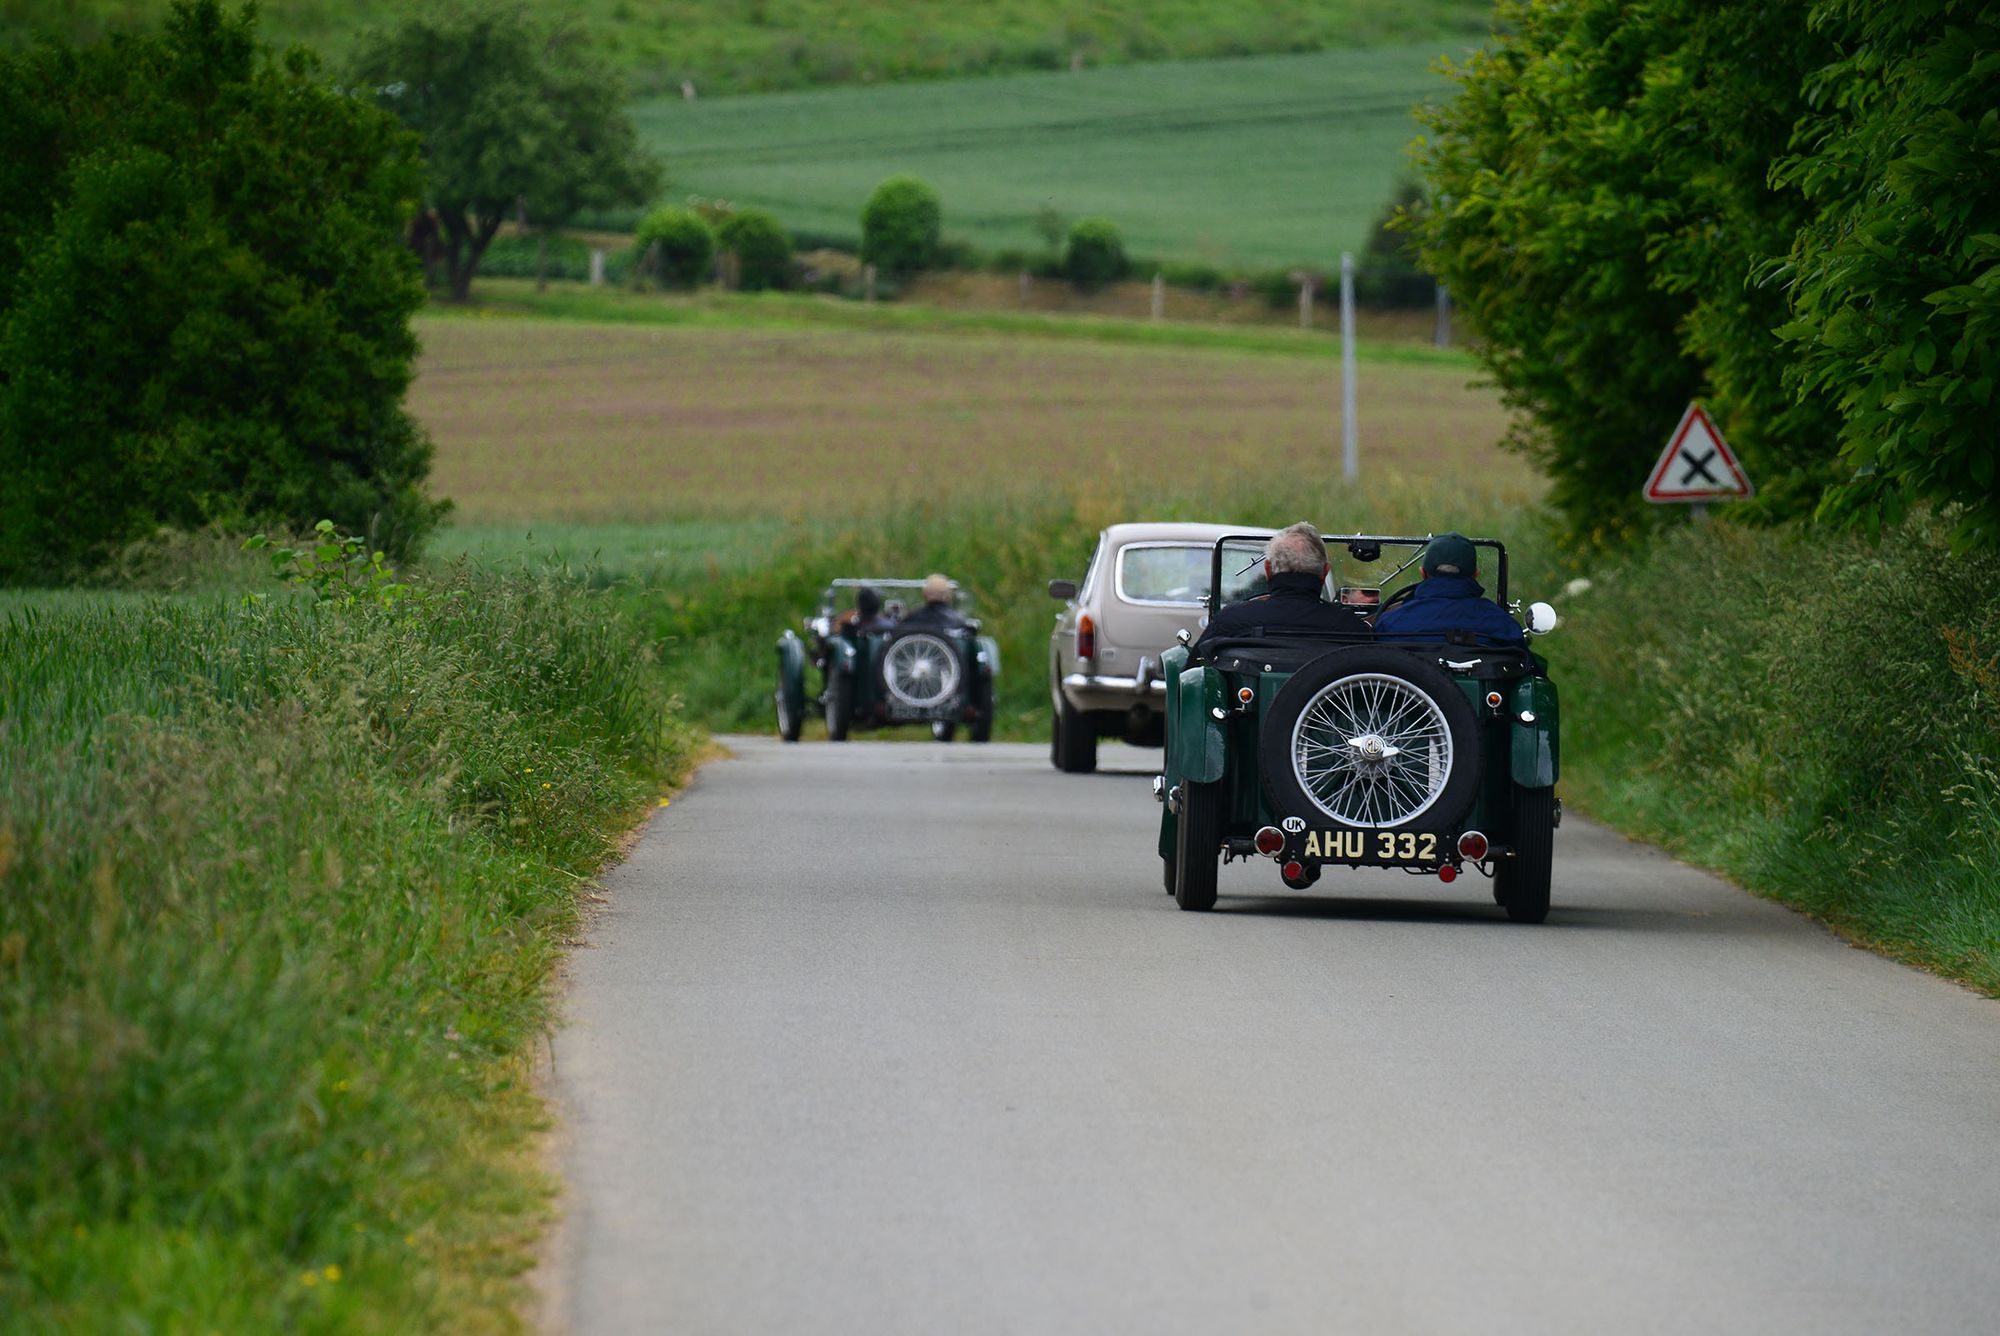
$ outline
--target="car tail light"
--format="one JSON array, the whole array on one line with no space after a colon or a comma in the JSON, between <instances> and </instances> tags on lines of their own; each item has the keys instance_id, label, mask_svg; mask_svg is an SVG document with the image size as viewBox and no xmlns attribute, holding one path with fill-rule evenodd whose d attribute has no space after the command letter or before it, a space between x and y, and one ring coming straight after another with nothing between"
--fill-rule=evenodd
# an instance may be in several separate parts
<instances>
[{"instance_id":1,"label":"car tail light","mask_svg":"<svg viewBox=\"0 0 2000 1336\"><path fill-rule=\"evenodd\" d=\"M1439 867L1437 875L1441 881L1448 884L1456 880L1459 870L1451 864L1444 864Z\"/></svg>"},{"instance_id":2,"label":"car tail light","mask_svg":"<svg viewBox=\"0 0 2000 1336\"><path fill-rule=\"evenodd\" d=\"M1267 856L1274 856L1279 853L1284 844L1284 835L1276 826L1266 826L1257 831L1254 838L1254 844L1258 853Z\"/></svg>"},{"instance_id":3,"label":"car tail light","mask_svg":"<svg viewBox=\"0 0 2000 1336\"><path fill-rule=\"evenodd\" d=\"M1462 833L1457 844L1458 850L1462 857L1475 862L1485 860L1489 850L1489 840L1480 832L1475 830Z\"/></svg>"},{"instance_id":4,"label":"car tail light","mask_svg":"<svg viewBox=\"0 0 2000 1336\"><path fill-rule=\"evenodd\" d=\"M1076 654L1081 659L1095 659L1095 624L1087 613L1079 617L1076 626Z\"/></svg>"},{"instance_id":5,"label":"car tail light","mask_svg":"<svg viewBox=\"0 0 2000 1336\"><path fill-rule=\"evenodd\" d=\"M1489 708L1497 709L1501 706L1503 699L1502 694L1496 691L1491 691L1484 697Z\"/></svg>"},{"instance_id":6,"label":"car tail light","mask_svg":"<svg viewBox=\"0 0 2000 1336\"><path fill-rule=\"evenodd\" d=\"M1294 881L1301 880L1304 875L1304 869L1301 863L1297 861L1289 861L1282 866L1282 874L1285 879Z\"/></svg>"},{"instance_id":7,"label":"car tail light","mask_svg":"<svg viewBox=\"0 0 2000 1336\"><path fill-rule=\"evenodd\" d=\"M1240 704L1245 707L1249 706L1255 699L1255 693L1253 689L1247 686L1239 689L1237 696Z\"/></svg>"}]
</instances>

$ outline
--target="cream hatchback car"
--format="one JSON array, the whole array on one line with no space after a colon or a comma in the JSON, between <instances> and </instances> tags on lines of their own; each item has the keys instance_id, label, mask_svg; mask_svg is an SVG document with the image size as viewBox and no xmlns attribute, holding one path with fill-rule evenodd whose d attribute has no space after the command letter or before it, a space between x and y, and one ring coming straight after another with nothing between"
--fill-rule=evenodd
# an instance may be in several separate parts
<instances>
[{"instance_id":1,"label":"cream hatchback car","mask_svg":"<svg viewBox=\"0 0 2000 1336\"><path fill-rule=\"evenodd\" d=\"M1108 527L1101 534L1081 583L1060 579L1049 581L1049 595L1066 601L1051 638L1052 762L1060 770L1071 773L1094 771L1099 737L1120 737L1134 746L1158 747L1163 744L1165 684L1160 675L1160 658L1182 630L1196 636L1205 622L1213 544L1222 536L1269 534L1271 529L1192 523L1127 523ZM1242 577L1249 584L1262 584L1261 568ZM1232 591L1230 602L1257 591Z\"/></svg>"}]
</instances>

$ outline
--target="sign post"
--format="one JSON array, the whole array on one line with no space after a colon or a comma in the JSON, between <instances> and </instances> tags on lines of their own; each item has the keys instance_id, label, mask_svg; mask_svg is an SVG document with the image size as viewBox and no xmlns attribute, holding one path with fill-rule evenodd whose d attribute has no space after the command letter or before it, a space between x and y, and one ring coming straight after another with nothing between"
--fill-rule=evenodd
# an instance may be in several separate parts
<instances>
[{"instance_id":1,"label":"sign post","mask_svg":"<svg viewBox=\"0 0 2000 1336\"><path fill-rule=\"evenodd\" d=\"M1342 369L1342 409L1343 475L1349 482L1357 478L1359 469L1358 436L1356 417L1355 360L1354 260L1350 252L1341 255L1340 280L1340 318Z\"/></svg>"},{"instance_id":2,"label":"sign post","mask_svg":"<svg viewBox=\"0 0 2000 1336\"><path fill-rule=\"evenodd\" d=\"M1747 499L1754 495L1754 488L1721 434L1699 402L1691 402L1655 465L1643 490L1648 502L1692 504L1696 518L1705 517L1708 502Z\"/></svg>"}]
</instances>

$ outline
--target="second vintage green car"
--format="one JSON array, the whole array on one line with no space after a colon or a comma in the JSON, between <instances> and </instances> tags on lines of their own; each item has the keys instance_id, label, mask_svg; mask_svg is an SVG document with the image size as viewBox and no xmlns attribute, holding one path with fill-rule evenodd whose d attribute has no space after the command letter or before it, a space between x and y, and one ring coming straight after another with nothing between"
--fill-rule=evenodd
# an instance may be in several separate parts
<instances>
[{"instance_id":1,"label":"second vintage green car","mask_svg":"<svg viewBox=\"0 0 2000 1336\"><path fill-rule=\"evenodd\" d=\"M1304 890L1329 867L1396 868L1449 883L1472 870L1491 878L1494 898L1516 922L1541 922L1549 912L1554 829L1560 824L1558 695L1543 660L1522 644L1504 644L1455 633L1422 640L1383 635L1227 639L1191 650L1187 641L1164 654L1166 755L1154 792L1164 805L1158 846L1167 887L1183 910L1211 910L1217 899L1219 861L1268 857L1285 886ZM1409 558L1371 586L1342 587L1335 597L1360 611L1392 606L1415 585L1387 589L1421 556L1429 536L1328 535L1327 547L1365 566ZM1214 545L1210 589L1231 589L1229 577L1262 561L1264 538L1247 534L1222 538ZM1506 550L1496 540L1475 539L1475 547L1492 553L1498 603L1508 607ZM1526 612L1530 635L1554 628L1555 610L1539 602Z\"/></svg>"},{"instance_id":2,"label":"second vintage green car","mask_svg":"<svg viewBox=\"0 0 2000 1336\"><path fill-rule=\"evenodd\" d=\"M949 601L919 608L905 618L903 599L918 600L926 584L921 579L834 579L821 594L819 610L803 623L804 637L787 629L777 642L778 678L775 702L780 735L787 742L799 741L809 704L823 714L829 741L846 741L852 731L909 724L927 725L936 741L951 741L963 725L971 741L988 742L992 731L994 682L1000 662L997 645L966 612L970 600L952 583ZM886 599L880 621L860 616L855 599L865 588ZM821 691L808 702L807 674L817 669Z\"/></svg>"}]
</instances>

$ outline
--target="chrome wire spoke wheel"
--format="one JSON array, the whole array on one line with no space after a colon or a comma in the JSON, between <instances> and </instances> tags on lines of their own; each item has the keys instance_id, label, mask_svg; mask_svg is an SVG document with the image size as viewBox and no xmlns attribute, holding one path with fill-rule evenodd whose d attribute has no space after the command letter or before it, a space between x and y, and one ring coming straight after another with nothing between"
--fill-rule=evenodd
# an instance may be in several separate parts
<instances>
[{"instance_id":1,"label":"chrome wire spoke wheel","mask_svg":"<svg viewBox=\"0 0 2000 1336\"><path fill-rule=\"evenodd\" d=\"M883 681L889 693L903 705L920 709L932 708L955 699L960 679L958 657L943 639L927 634L913 634L896 640L889 646L883 661Z\"/></svg>"},{"instance_id":2,"label":"chrome wire spoke wheel","mask_svg":"<svg viewBox=\"0 0 2000 1336\"><path fill-rule=\"evenodd\" d=\"M1359 673L1334 680L1309 698L1292 727L1290 752L1294 773L1308 798L1326 815L1344 824L1361 827L1396 826L1418 817L1438 800L1452 771L1453 751L1449 727L1442 709L1430 696L1401 678L1379 673Z\"/></svg>"}]
</instances>

